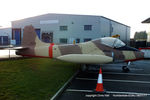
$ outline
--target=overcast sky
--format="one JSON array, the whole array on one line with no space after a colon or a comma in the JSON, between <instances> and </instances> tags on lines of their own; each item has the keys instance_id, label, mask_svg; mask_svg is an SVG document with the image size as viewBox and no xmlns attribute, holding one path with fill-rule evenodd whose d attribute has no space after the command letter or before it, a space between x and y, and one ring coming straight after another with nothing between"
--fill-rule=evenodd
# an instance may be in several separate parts
<instances>
[{"instance_id":1,"label":"overcast sky","mask_svg":"<svg viewBox=\"0 0 150 100\"><path fill-rule=\"evenodd\" d=\"M131 37L133 37L133 33L136 31L140 31L145 30L147 29L147 25L143 24L141 24L141 21L145 20L145 19L150 17L150 0L1 0L0 3L0 26L7 27L11 26L11 21L29 17L35 16L48 13L55 13L74 14L94 15L97 15L104 16L130 26L131 26Z\"/></svg>"}]
</instances>

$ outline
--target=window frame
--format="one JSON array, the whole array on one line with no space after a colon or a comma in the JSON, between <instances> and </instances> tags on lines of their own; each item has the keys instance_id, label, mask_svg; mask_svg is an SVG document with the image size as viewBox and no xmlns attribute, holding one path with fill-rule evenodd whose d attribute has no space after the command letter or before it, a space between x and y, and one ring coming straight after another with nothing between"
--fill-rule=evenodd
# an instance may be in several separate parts
<instances>
[{"instance_id":1,"label":"window frame","mask_svg":"<svg viewBox=\"0 0 150 100\"><path fill-rule=\"evenodd\" d=\"M84 31L92 31L92 25L84 25Z\"/></svg>"},{"instance_id":2,"label":"window frame","mask_svg":"<svg viewBox=\"0 0 150 100\"><path fill-rule=\"evenodd\" d=\"M60 38L59 41L60 44L67 44L68 43L68 39L67 38ZM65 42L61 42L61 40L65 39L63 40L65 40Z\"/></svg>"},{"instance_id":3,"label":"window frame","mask_svg":"<svg viewBox=\"0 0 150 100\"><path fill-rule=\"evenodd\" d=\"M62 31L67 31L68 30L68 26L66 25L61 25L60 27L59 25L59 30Z\"/></svg>"},{"instance_id":4,"label":"window frame","mask_svg":"<svg viewBox=\"0 0 150 100\"><path fill-rule=\"evenodd\" d=\"M80 38L76 38L76 43L80 43Z\"/></svg>"},{"instance_id":5,"label":"window frame","mask_svg":"<svg viewBox=\"0 0 150 100\"><path fill-rule=\"evenodd\" d=\"M84 42L86 42L93 40L90 38L84 38ZM85 41L85 40L86 40L87 41Z\"/></svg>"}]
</instances>

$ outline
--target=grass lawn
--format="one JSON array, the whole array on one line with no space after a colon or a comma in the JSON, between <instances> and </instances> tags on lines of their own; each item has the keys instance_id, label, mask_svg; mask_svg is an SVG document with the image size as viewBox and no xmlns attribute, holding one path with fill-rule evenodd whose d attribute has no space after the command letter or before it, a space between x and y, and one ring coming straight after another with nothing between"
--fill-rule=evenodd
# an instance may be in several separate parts
<instances>
[{"instance_id":1,"label":"grass lawn","mask_svg":"<svg viewBox=\"0 0 150 100\"><path fill-rule=\"evenodd\" d=\"M76 71L79 67L79 65L71 63L68 63L60 61L53 60L46 58L32 58L30 59L11 60L7 61L0 61L0 100L49 100L58 90Z\"/></svg>"}]
</instances>

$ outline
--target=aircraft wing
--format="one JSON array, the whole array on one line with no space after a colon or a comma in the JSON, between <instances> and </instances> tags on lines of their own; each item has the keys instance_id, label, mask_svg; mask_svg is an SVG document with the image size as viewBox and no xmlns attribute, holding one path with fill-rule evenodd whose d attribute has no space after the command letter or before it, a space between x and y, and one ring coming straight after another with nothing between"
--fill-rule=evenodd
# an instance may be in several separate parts
<instances>
[{"instance_id":1,"label":"aircraft wing","mask_svg":"<svg viewBox=\"0 0 150 100\"><path fill-rule=\"evenodd\" d=\"M6 46L0 46L0 50L17 50L28 49L25 47L18 47Z\"/></svg>"},{"instance_id":2,"label":"aircraft wing","mask_svg":"<svg viewBox=\"0 0 150 100\"><path fill-rule=\"evenodd\" d=\"M113 62L113 58L105 55L100 55L86 54L67 54L69 55L65 55L57 57L57 59L69 62L79 63L90 64L103 64Z\"/></svg>"}]
</instances>

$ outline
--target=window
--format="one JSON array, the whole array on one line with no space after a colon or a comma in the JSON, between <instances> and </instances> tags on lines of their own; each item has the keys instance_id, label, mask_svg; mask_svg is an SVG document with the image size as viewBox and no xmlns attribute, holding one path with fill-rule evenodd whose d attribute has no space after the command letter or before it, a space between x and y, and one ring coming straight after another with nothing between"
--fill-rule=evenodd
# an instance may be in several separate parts
<instances>
[{"instance_id":1,"label":"window","mask_svg":"<svg viewBox=\"0 0 150 100\"><path fill-rule=\"evenodd\" d=\"M60 26L60 31L64 31L68 30L68 26Z\"/></svg>"},{"instance_id":2,"label":"window","mask_svg":"<svg viewBox=\"0 0 150 100\"><path fill-rule=\"evenodd\" d=\"M125 43L120 40L116 38L108 37L104 37L106 38L101 38L101 43L105 45L109 46L113 48L119 48L125 46Z\"/></svg>"},{"instance_id":3,"label":"window","mask_svg":"<svg viewBox=\"0 0 150 100\"><path fill-rule=\"evenodd\" d=\"M76 43L80 43L80 39L78 37L76 40Z\"/></svg>"},{"instance_id":4,"label":"window","mask_svg":"<svg viewBox=\"0 0 150 100\"><path fill-rule=\"evenodd\" d=\"M67 39L65 38L60 38L60 43L65 44L67 44Z\"/></svg>"},{"instance_id":5,"label":"window","mask_svg":"<svg viewBox=\"0 0 150 100\"><path fill-rule=\"evenodd\" d=\"M84 30L92 30L92 25L84 25Z\"/></svg>"},{"instance_id":6,"label":"window","mask_svg":"<svg viewBox=\"0 0 150 100\"><path fill-rule=\"evenodd\" d=\"M84 42L87 42L92 40L90 38L86 38L85 40L84 38Z\"/></svg>"},{"instance_id":7,"label":"window","mask_svg":"<svg viewBox=\"0 0 150 100\"><path fill-rule=\"evenodd\" d=\"M53 43L53 32L42 32L42 41L48 43Z\"/></svg>"}]
</instances>

